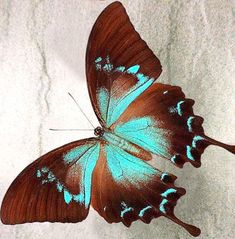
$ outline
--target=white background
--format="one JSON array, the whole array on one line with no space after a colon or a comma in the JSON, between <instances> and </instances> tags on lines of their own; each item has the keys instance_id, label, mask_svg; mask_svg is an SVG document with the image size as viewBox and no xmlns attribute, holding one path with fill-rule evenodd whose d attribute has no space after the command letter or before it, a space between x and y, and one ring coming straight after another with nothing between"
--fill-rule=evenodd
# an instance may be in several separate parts
<instances>
[{"instance_id":1,"label":"white background","mask_svg":"<svg viewBox=\"0 0 235 239\"><path fill-rule=\"evenodd\" d=\"M85 132L50 132L48 128L86 128L90 127L75 105L67 95L68 91L72 93L93 123L98 124L88 98L85 71L85 53L88 36L94 21L103 9L113 1L67 0L0 0L0 148L1 152L0 167L0 203L10 184L23 168L41 155L68 142L93 135ZM205 118L204 127L207 135L230 144L235 143L234 131L235 127L234 113L235 105L234 61L235 41L232 31L234 26L233 11L235 7L233 0L193 0L189 1L151 0L136 0L132 1L122 0L136 29L161 61L163 68L159 81L182 87L187 97L195 99L194 112ZM160 169L172 172L178 176L177 184L186 188L188 192L179 202L176 208L176 214L185 221L200 227L203 232L199 238L222 239L235 238L235 159L232 154L222 149L210 146L202 157L202 168L196 169L187 164L182 171L164 160L156 160L154 164ZM192 238L183 229L164 218L153 220L150 226L137 221L129 229L120 224L108 224L92 209L86 220L76 224L40 223L12 226L0 225L0 238L54 238L58 239L69 238L93 238L120 238L124 239L139 238L156 238L160 239L173 238Z\"/></svg>"}]
</instances>

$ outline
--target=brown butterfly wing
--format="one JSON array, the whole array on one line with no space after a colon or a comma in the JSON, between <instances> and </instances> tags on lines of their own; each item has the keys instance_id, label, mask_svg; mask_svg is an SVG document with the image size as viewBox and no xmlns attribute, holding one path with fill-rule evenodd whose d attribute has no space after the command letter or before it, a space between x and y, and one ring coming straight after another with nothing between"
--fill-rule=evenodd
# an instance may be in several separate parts
<instances>
[{"instance_id":1,"label":"brown butterfly wing","mask_svg":"<svg viewBox=\"0 0 235 239\"><path fill-rule=\"evenodd\" d=\"M125 94L138 80L131 75L124 74L119 71L113 72L115 71L107 69L111 66L114 68L116 67L123 66L127 69L132 66L137 64L141 65L141 73L146 74L155 80L157 79L161 72L161 66L160 62L135 30L123 6L120 2L114 2L105 9L98 18L93 27L89 38L86 55L86 73L89 92L92 104L96 114L99 120L104 127L106 124L106 120L102 118L101 111L98 100L97 89L104 88L109 92ZM96 63L99 59L103 59L100 62ZM110 60L112 65L108 65Z\"/></svg>"},{"instance_id":2,"label":"brown butterfly wing","mask_svg":"<svg viewBox=\"0 0 235 239\"><path fill-rule=\"evenodd\" d=\"M200 167L201 163L200 159L202 154L206 147L212 144L220 146L235 154L234 146L227 145L212 139L205 135L202 125L203 121L203 118L194 114L192 107L195 101L186 98L180 87L173 86L156 83L151 86L133 102L129 106L125 112L121 116L110 128L118 135L128 140L133 143L139 144L144 149L150 152L163 157L171 161L175 165L182 168L185 162L189 162L196 167ZM147 131L145 131L136 123L133 128L129 127L126 131L125 125L130 125L130 122L137 122L143 119L148 119ZM143 142L145 143L149 141L151 131L157 131L154 138L159 138L159 140L154 141L150 148L145 144L140 144ZM138 132L142 132L138 136Z\"/></svg>"},{"instance_id":3,"label":"brown butterfly wing","mask_svg":"<svg viewBox=\"0 0 235 239\"><path fill-rule=\"evenodd\" d=\"M83 220L87 217L89 209L89 204L87 205L77 200L79 198L74 197L81 191L81 181L82 170L78 162L82 159L82 155L76 158L72 159L72 155L78 154L78 150L85 145L89 145L82 152L83 156L97 144L97 139L92 139L81 140L67 144L46 154L35 161L23 170L13 182L9 188L3 200L1 208L1 219L4 224L19 224L29 222L42 222L46 221L53 222L79 222ZM89 160L94 160L94 158L91 154L92 159Z\"/></svg>"},{"instance_id":4,"label":"brown butterfly wing","mask_svg":"<svg viewBox=\"0 0 235 239\"><path fill-rule=\"evenodd\" d=\"M106 144L101 147L100 156L94 171L92 193L92 206L107 222L112 223L122 222L125 226L129 227L131 223L137 220L141 220L145 223L150 223L152 219L161 216L165 216L183 227L193 235L196 236L200 234L200 230L193 226L185 223L178 219L174 214L174 208L176 205L178 199L185 194L185 189L177 187L173 184L177 177L171 174L161 172L140 159L126 152L118 147L108 144Z\"/></svg>"}]
</instances>

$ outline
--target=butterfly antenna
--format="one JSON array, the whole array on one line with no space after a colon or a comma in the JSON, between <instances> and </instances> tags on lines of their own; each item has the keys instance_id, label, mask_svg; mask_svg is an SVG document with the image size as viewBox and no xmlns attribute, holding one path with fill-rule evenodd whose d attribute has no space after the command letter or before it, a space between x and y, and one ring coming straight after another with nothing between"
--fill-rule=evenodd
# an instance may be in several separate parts
<instances>
[{"instance_id":1,"label":"butterfly antenna","mask_svg":"<svg viewBox=\"0 0 235 239\"><path fill-rule=\"evenodd\" d=\"M51 128L48 130L55 131L93 131L93 129L57 129Z\"/></svg>"},{"instance_id":2,"label":"butterfly antenna","mask_svg":"<svg viewBox=\"0 0 235 239\"><path fill-rule=\"evenodd\" d=\"M69 95L75 103L82 113L93 128L95 128L95 127L86 115L82 109L79 105L78 103L72 95L68 92Z\"/></svg>"}]
</instances>

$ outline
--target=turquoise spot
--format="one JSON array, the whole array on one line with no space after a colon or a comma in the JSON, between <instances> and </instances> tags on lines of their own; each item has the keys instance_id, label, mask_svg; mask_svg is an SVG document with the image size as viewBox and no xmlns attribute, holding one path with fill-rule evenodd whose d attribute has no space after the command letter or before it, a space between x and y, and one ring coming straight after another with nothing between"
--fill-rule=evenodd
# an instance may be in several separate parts
<instances>
[{"instance_id":1,"label":"turquoise spot","mask_svg":"<svg viewBox=\"0 0 235 239\"><path fill-rule=\"evenodd\" d=\"M176 163L176 156L175 154L172 158L171 156L171 163L172 161L175 165Z\"/></svg>"},{"instance_id":2,"label":"turquoise spot","mask_svg":"<svg viewBox=\"0 0 235 239\"><path fill-rule=\"evenodd\" d=\"M36 173L37 177L41 177L42 175L40 170L36 170L38 171Z\"/></svg>"},{"instance_id":3,"label":"turquoise spot","mask_svg":"<svg viewBox=\"0 0 235 239\"><path fill-rule=\"evenodd\" d=\"M130 211L133 211L133 208L129 207L130 208L127 208L122 211L121 212L121 216L123 219L124 214Z\"/></svg>"},{"instance_id":4,"label":"turquoise spot","mask_svg":"<svg viewBox=\"0 0 235 239\"><path fill-rule=\"evenodd\" d=\"M187 158L194 161L195 160L191 152L192 148L191 147L187 145L186 150L187 148L186 152L187 154Z\"/></svg>"},{"instance_id":5,"label":"turquoise spot","mask_svg":"<svg viewBox=\"0 0 235 239\"><path fill-rule=\"evenodd\" d=\"M169 201L167 199L163 199L159 207L160 211L165 214L166 213L165 206L164 208L165 204Z\"/></svg>"},{"instance_id":6,"label":"turquoise spot","mask_svg":"<svg viewBox=\"0 0 235 239\"><path fill-rule=\"evenodd\" d=\"M101 62L102 60L101 56L100 58L99 56L95 61L95 63Z\"/></svg>"},{"instance_id":7,"label":"turquoise spot","mask_svg":"<svg viewBox=\"0 0 235 239\"><path fill-rule=\"evenodd\" d=\"M187 124L189 132L192 132L193 131L192 127L192 123L194 118L193 116L190 116L187 121Z\"/></svg>"},{"instance_id":8,"label":"turquoise spot","mask_svg":"<svg viewBox=\"0 0 235 239\"><path fill-rule=\"evenodd\" d=\"M42 182L41 180L42 184L43 184L47 183L52 182L56 179L53 173L49 171L50 170L46 167L42 167L44 168L41 168L41 170L37 170L36 172L36 176L39 178L42 177Z\"/></svg>"},{"instance_id":9,"label":"turquoise spot","mask_svg":"<svg viewBox=\"0 0 235 239\"><path fill-rule=\"evenodd\" d=\"M62 192L63 188L63 186L58 180L56 185L58 192Z\"/></svg>"},{"instance_id":10,"label":"turquoise spot","mask_svg":"<svg viewBox=\"0 0 235 239\"><path fill-rule=\"evenodd\" d=\"M101 70L102 68L101 64L96 64L96 68L97 70Z\"/></svg>"},{"instance_id":11,"label":"turquoise spot","mask_svg":"<svg viewBox=\"0 0 235 239\"><path fill-rule=\"evenodd\" d=\"M144 214L147 210L153 208L150 206L148 206L144 208L139 212L139 216L142 217L143 217Z\"/></svg>"},{"instance_id":12,"label":"turquoise spot","mask_svg":"<svg viewBox=\"0 0 235 239\"><path fill-rule=\"evenodd\" d=\"M125 67L124 66L120 66L115 69L115 70L119 72L124 72L125 71Z\"/></svg>"},{"instance_id":13,"label":"turquoise spot","mask_svg":"<svg viewBox=\"0 0 235 239\"><path fill-rule=\"evenodd\" d=\"M182 111L181 106L184 102L185 101L181 101L177 103L177 111L180 116L182 116Z\"/></svg>"},{"instance_id":14,"label":"turquoise spot","mask_svg":"<svg viewBox=\"0 0 235 239\"><path fill-rule=\"evenodd\" d=\"M52 172L48 172L48 177L47 175L48 181L48 182L52 182L56 179L53 173Z\"/></svg>"},{"instance_id":15,"label":"turquoise spot","mask_svg":"<svg viewBox=\"0 0 235 239\"><path fill-rule=\"evenodd\" d=\"M106 59L106 63L103 67L103 69L102 67L103 71L107 72L111 72L113 70L113 66L110 62L109 56L107 56ZM96 63L96 66L97 70L101 70L101 66L102 68L101 64ZM99 59L100 61L100 58L96 58ZM100 62L99 60L98 62ZM102 61L102 58L101 59Z\"/></svg>"},{"instance_id":16,"label":"turquoise spot","mask_svg":"<svg viewBox=\"0 0 235 239\"><path fill-rule=\"evenodd\" d=\"M139 65L135 65L127 69L127 73L132 74L136 74L138 71L140 67Z\"/></svg>"},{"instance_id":17,"label":"turquoise spot","mask_svg":"<svg viewBox=\"0 0 235 239\"><path fill-rule=\"evenodd\" d=\"M45 173L49 172L49 169L47 167L43 167L41 170L41 172Z\"/></svg>"},{"instance_id":18,"label":"turquoise spot","mask_svg":"<svg viewBox=\"0 0 235 239\"><path fill-rule=\"evenodd\" d=\"M198 135L197 135L195 136L194 137L192 143L192 147L195 148L196 148L196 145L197 141L204 140L204 138Z\"/></svg>"},{"instance_id":19,"label":"turquoise spot","mask_svg":"<svg viewBox=\"0 0 235 239\"><path fill-rule=\"evenodd\" d=\"M161 178L162 181L164 181L164 178L167 177L168 177L168 173L162 173Z\"/></svg>"},{"instance_id":20,"label":"turquoise spot","mask_svg":"<svg viewBox=\"0 0 235 239\"><path fill-rule=\"evenodd\" d=\"M172 188L168 189L163 193L160 195L163 197L167 197L168 195L176 192L176 190Z\"/></svg>"},{"instance_id":21,"label":"turquoise spot","mask_svg":"<svg viewBox=\"0 0 235 239\"><path fill-rule=\"evenodd\" d=\"M122 202L121 205L124 210L121 211L121 215L122 219L125 213L135 210L131 207L127 207L126 203L124 202Z\"/></svg>"},{"instance_id":22,"label":"turquoise spot","mask_svg":"<svg viewBox=\"0 0 235 239\"><path fill-rule=\"evenodd\" d=\"M72 195L65 189L64 190L64 199L67 204L69 204L70 203L72 199Z\"/></svg>"},{"instance_id":23,"label":"turquoise spot","mask_svg":"<svg viewBox=\"0 0 235 239\"><path fill-rule=\"evenodd\" d=\"M111 64L106 64L103 66L103 70L107 72L111 72L113 68L113 65Z\"/></svg>"},{"instance_id":24,"label":"turquoise spot","mask_svg":"<svg viewBox=\"0 0 235 239\"><path fill-rule=\"evenodd\" d=\"M149 117L145 117L141 118L137 118L130 120L126 123L120 124L115 127L114 132L121 137L151 152L162 156L167 158L171 157L168 151L169 147L169 144L167 138L167 131L160 128L156 125L156 121Z\"/></svg>"}]
</instances>

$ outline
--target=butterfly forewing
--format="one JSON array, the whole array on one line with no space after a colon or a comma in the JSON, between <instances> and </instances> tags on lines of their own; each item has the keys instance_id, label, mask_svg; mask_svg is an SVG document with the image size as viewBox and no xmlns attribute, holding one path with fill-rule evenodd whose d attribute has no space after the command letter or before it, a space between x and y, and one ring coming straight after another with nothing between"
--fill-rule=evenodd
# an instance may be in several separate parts
<instances>
[{"instance_id":1,"label":"butterfly forewing","mask_svg":"<svg viewBox=\"0 0 235 239\"><path fill-rule=\"evenodd\" d=\"M132 101L134 100L152 84L161 73L161 67L160 62L135 30L129 19L124 8L120 2L115 2L107 7L98 18L91 32L88 43L86 57L86 70L89 93L93 107L102 125L108 128L116 121Z\"/></svg>"},{"instance_id":2,"label":"butterfly forewing","mask_svg":"<svg viewBox=\"0 0 235 239\"><path fill-rule=\"evenodd\" d=\"M43 156L24 169L14 181L8 190L3 200L1 211L1 219L4 224L14 224L30 222L41 222L45 221L56 222L78 222L84 220L88 214L91 196L91 181L93 171L99 157L100 143L97 139L91 138L92 139L81 140L68 144L52 151Z\"/></svg>"}]
</instances>

